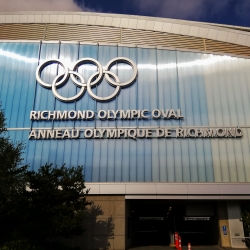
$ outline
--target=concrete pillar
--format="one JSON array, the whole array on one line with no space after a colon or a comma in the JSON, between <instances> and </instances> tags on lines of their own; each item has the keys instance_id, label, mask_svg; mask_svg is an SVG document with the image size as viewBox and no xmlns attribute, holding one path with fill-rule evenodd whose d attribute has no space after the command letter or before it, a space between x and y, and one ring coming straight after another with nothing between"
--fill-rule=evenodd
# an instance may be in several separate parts
<instances>
[{"instance_id":1,"label":"concrete pillar","mask_svg":"<svg viewBox=\"0 0 250 250\"><path fill-rule=\"evenodd\" d=\"M86 200L94 202L88 207L86 213L86 217L84 220L84 227L86 231L81 236L75 237L73 240L69 240L69 244L71 247L80 246L82 250L98 250L102 249L111 250L125 250L125 196L94 196L88 195Z\"/></svg>"},{"instance_id":2,"label":"concrete pillar","mask_svg":"<svg viewBox=\"0 0 250 250\"><path fill-rule=\"evenodd\" d=\"M227 206L225 202L219 202L218 205L218 219L219 223L220 241L220 245L223 247L231 247L231 243L229 225L227 209Z\"/></svg>"},{"instance_id":3,"label":"concrete pillar","mask_svg":"<svg viewBox=\"0 0 250 250\"><path fill-rule=\"evenodd\" d=\"M230 230L231 244L232 248L244 248L246 247L244 242L242 242L242 240L244 237L244 233L243 224L241 220L241 212L240 203L237 201L228 201L227 203L227 207L229 226Z\"/></svg>"}]
</instances>

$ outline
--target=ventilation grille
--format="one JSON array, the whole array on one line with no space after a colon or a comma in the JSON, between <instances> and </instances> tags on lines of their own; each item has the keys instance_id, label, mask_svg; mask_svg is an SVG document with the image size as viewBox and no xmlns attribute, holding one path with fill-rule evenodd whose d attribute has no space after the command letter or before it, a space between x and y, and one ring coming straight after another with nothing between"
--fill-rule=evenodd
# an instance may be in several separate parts
<instances>
[{"instance_id":1,"label":"ventilation grille","mask_svg":"<svg viewBox=\"0 0 250 250\"><path fill-rule=\"evenodd\" d=\"M42 40L44 39L45 31L45 24L4 24L0 25L0 39L15 40Z\"/></svg>"},{"instance_id":2,"label":"ventilation grille","mask_svg":"<svg viewBox=\"0 0 250 250\"><path fill-rule=\"evenodd\" d=\"M250 47L233 44L224 42L216 41L207 39L205 40L206 50L216 52L232 54L243 55L250 56Z\"/></svg>"},{"instance_id":3,"label":"ventilation grille","mask_svg":"<svg viewBox=\"0 0 250 250\"><path fill-rule=\"evenodd\" d=\"M129 44L173 47L187 49L202 51L218 52L223 53L250 56L250 48L246 46L242 46L229 43L212 40L181 35L174 35L174 34L152 31L137 30L103 26L87 25L69 24L0 24L0 40L49 40L91 42L97 42L116 43Z\"/></svg>"},{"instance_id":4,"label":"ventilation grille","mask_svg":"<svg viewBox=\"0 0 250 250\"><path fill-rule=\"evenodd\" d=\"M191 49L204 50L204 43L202 38L198 38L187 36L176 35L167 33L150 31L137 30L127 29L122 29L122 43L127 43L141 45L163 46Z\"/></svg>"},{"instance_id":5,"label":"ventilation grille","mask_svg":"<svg viewBox=\"0 0 250 250\"><path fill-rule=\"evenodd\" d=\"M120 37L120 28L106 27L98 26L76 25L66 25L48 24L47 26L45 40L50 40L73 41L80 41L103 42L107 42L120 43L121 38Z\"/></svg>"}]
</instances>

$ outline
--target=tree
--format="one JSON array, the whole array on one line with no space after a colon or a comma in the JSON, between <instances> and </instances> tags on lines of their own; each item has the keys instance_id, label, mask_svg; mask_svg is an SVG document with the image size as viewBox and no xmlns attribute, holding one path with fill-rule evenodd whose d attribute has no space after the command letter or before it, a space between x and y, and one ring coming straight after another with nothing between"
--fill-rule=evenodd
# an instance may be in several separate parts
<instances>
[{"instance_id":1,"label":"tree","mask_svg":"<svg viewBox=\"0 0 250 250\"><path fill-rule=\"evenodd\" d=\"M22 165L22 153L25 146L23 142L13 143L7 135L6 125L6 121L3 110L2 110L0 105L0 236L0 244L15 238L17 233L16 228L19 222L18 215L20 212L20 205L23 199L23 195L26 188L26 173L28 166L26 165Z\"/></svg>"},{"instance_id":2,"label":"tree","mask_svg":"<svg viewBox=\"0 0 250 250\"><path fill-rule=\"evenodd\" d=\"M91 202L87 202L85 196L88 192L88 190L84 192L85 186L84 181L84 177L82 173L83 169L82 167L72 168L67 168L63 166L59 168L52 168L52 164L48 165L47 164L39 169L38 172L32 171L27 171L28 188L30 189L25 192L27 197L26 216L25 221L29 221L28 225L23 223L23 235L30 243L49 249L51 247L55 250L55 240L62 238L67 238L84 233L83 232L82 223L84 218L86 206ZM60 244L58 240L56 244Z\"/></svg>"},{"instance_id":3,"label":"tree","mask_svg":"<svg viewBox=\"0 0 250 250\"><path fill-rule=\"evenodd\" d=\"M76 235L80 235L83 231L82 224L84 218L86 206L90 204L85 197L88 192L84 184L83 167L74 168L58 167L53 168L52 164L43 166L37 172L29 170L29 165L22 165L22 154L25 147L23 142L13 143L6 133L6 120L4 116L4 111L0 108L0 236L0 249L9 250L26 250L71 249L62 244L62 239L71 237Z\"/></svg>"}]
</instances>

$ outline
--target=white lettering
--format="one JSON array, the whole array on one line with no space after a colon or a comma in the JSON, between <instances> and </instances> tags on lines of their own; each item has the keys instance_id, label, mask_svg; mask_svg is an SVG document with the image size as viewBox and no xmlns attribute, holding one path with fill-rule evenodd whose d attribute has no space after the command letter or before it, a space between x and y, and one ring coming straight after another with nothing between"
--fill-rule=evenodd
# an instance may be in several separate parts
<instances>
[{"instance_id":1,"label":"white lettering","mask_svg":"<svg viewBox=\"0 0 250 250\"><path fill-rule=\"evenodd\" d=\"M63 134L62 139L67 138L71 138L70 133L68 129L66 129Z\"/></svg>"},{"instance_id":2,"label":"white lettering","mask_svg":"<svg viewBox=\"0 0 250 250\"><path fill-rule=\"evenodd\" d=\"M156 119L160 118L161 114L161 111L157 109L154 109L151 114L152 114L152 117Z\"/></svg>"},{"instance_id":3,"label":"white lettering","mask_svg":"<svg viewBox=\"0 0 250 250\"><path fill-rule=\"evenodd\" d=\"M98 117L101 119L105 119L107 116L107 112L104 110L100 110L98 113Z\"/></svg>"},{"instance_id":4,"label":"white lettering","mask_svg":"<svg viewBox=\"0 0 250 250\"><path fill-rule=\"evenodd\" d=\"M128 137L129 137L135 140L137 139L136 136L136 129L129 129L128 132Z\"/></svg>"},{"instance_id":5,"label":"white lettering","mask_svg":"<svg viewBox=\"0 0 250 250\"><path fill-rule=\"evenodd\" d=\"M72 110L68 112L68 118L72 120L76 118L77 116L77 112L73 110ZM72 115L73 112L73 117Z\"/></svg>"},{"instance_id":6,"label":"white lettering","mask_svg":"<svg viewBox=\"0 0 250 250\"><path fill-rule=\"evenodd\" d=\"M37 139L37 135L35 130L31 130L31 131L28 138L29 139ZM35 138L33 138L33 137L34 137Z\"/></svg>"},{"instance_id":7,"label":"white lettering","mask_svg":"<svg viewBox=\"0 0 250 250\"><path fill-rule=\"evenodd\" d=\"M164 119L168 119L168 117L169 109L167 109L165 113L164 110L161 110L161 114Z\"/></svg>"},{"instance_id":8,"label":"white lettering","mask_svg":"<svg viewBox=\"0 0 250 250\"><path fill-rule=\"evenodd\" d=\"M47 120L49 118L44 116L47 112L48 114L48 111L44 111L42 112L41 113L41 119Z\"/></svg>"},{"instance_id":9,"label":"white lettering","mask_svg":"<svg viewBox=\"0 0 250 250\"><path fill-rule=\"evenodd\" d=\"M86 119L89 120L93 119L95 114L93 111L89 110L88 109Z\"/></svg>"},{"instance_id":10,"label":"white lettering","mask_svg":"<svg viewBox=\"0 0 250 250\"><path fill-rule=\"evenodd\" d=\"M80 134L80 129L76 129L76 135L75 133L75 129L72 129L72 138L79 138Z\"/></svg>"},{"instance_id":11,"label":"white lettering","mask_svg":"<svg viewBox=\"0 0 250 250\"><path fill-rule=\"evenodd\" d=\"M65 120L69 117L67 117L68 113L66 110L64 112L63 110L63 114L61 111L57 111L57 120Z\"/></svg>"},{"instance_id":12,"label":"white lettering","mask_svg":"<svg viewBox=\"0 0 250 250\"><path fill-rule=\"evenodd\" d=\"M55 138L55 130L47 130L46 133L47 131L46 135L46 139Z\"/></svg>"},{"instance_id":13,"label":"white lettering","mask_svg":"<svg viewBox=\"0 0 250 250\"><path fill-rule=\"evenodd\" d=\"M93 130L89 129L86 129L84 132L84 137L87 138L91 138L93 135Z\"/></svg>"},{"instance_id":14,"label":"white lettering","mask_svg":"<svg viewBox=\"0 0 250 250\"><path fill-rule=\"evenodd\" d=\"M42 136L42 139L45 139L46 137L46 130L38 130L38 134L37 139L40 139Z\"/></svg>"},{"instance_id":15,"label":"white lettering","mask_svg":"<svg viewBox=\"0 0 250 250\"><path fill-rule=\"evenodd\" d=\"M122 119L130 119L130 110L127 110L125 115L125 111L121 110L120 113L121 120Z\"/></svg>"},{"instance_id":16,"label":"white lettering","mask_svg":"<svg viewBox=\"0 0 250 250\"><path fill-rule=\"evenodd\" d=\"M146 138L151 138L152 136L152 130L146 129Z\"/></svg>"},{"instance_id":17,"label":"white lettering","mask_svg":"<svg viewBox=\"0 0 250 250\"><path fill-rule=\"evenodd\" d=\"M161 138L164 137L165 133L164 129L156 129L156 134L157 138Z\"/></svg>"},{"instance_id":18,"label":"white lettering","mask_svg":"<svg viewBox=\"0 0 250 250\"><path fill-rule=\"evenodd\" d=\"M83 119L85 119L85 111L82 111L81 113L80 109L77 114L78 114L77 117L78 120Z\"/></svg>"},{"instance_id":19,"label":"white lettering","mask_svg":"<svg viewBox=\"0 0 250 250\"><path fill-rule=\"evenodd\" d=\"M150 116L145 116L145 114L144 113L149 111L146 109L141 112L141 117L144 119L148 119L149 117Z\"/></svg>"},{"instance_id":20,"label":"white lettering","mask_svg":"<svg viewBox=\"0 0 250 250\"><path fill-rule=\"evenodd\" d=\"M112 129L114 130L108 129L107 130L107 138L117 138L117 129Z\"/></svg>"},{"instance_id":21,"label":"white lettering","mask_svg":"<svg viewBox=\"0 0 250 250\"><path fill-rule=\"evenodd\" d=\"M58 112L54 111L52 114L52 111L49 111L48 114L48 118L49 120L52 119L56 119L56 113ZM53 118L51 118L51 117L52 117Z\"/></svg>"},{"instance_id":22,"label":"white lettering","mask_svg":"<svg viewBox=\"0 0 250 250\"><path fill-rule=\"evenodd\" d=\"M36 116L37 114L37 112L35 111L31 111L30 114L30 120L37 120Z\"/></svg>"},{"instance_id":23,"label":"white lettering","mask_svg":"<svg viewBox=\"0 0 250 250\"><path fill-rule=\"evenodd\" d=\"M62 130L55 130L56 132L56 139L61 139L62 137Z\"/></svg>"}]
</instances>

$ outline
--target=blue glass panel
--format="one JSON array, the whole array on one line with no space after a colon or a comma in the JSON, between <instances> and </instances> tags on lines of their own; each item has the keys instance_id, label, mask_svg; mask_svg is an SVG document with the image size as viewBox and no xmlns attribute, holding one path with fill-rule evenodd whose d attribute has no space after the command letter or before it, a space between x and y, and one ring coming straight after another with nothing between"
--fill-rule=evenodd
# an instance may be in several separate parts
<instances>
[{"instance_id":1,"label":"blue glass panel","mask_svg":"<svg viewBox=\"0 0 250 250\"><path fill-rule=\"evenodd\" d=\"M0 77L1 81L0 86L0 99L2 103L2 107L4 108L8 126L12 128L30 127L30 112L33 108L34 91L36 82L35 77L35 71L37 66L38 60L38 52L39 44L35 43L0 43Z\"/></svg>"},{"instance_id":2,"label":"blue glass panel","mask_svg":"<svg viewBox=\"0 0 250 250\"><path fill-rule=\"evenodd\" d=\"M241 146L243 158L244 170L246 171L242 172L245 174L245 181L248 182L250 181L250 163L249 165L250 159L250 130L248 127L247 129L243 129L243 135L244 137L242 141L241 139ZM242 175L242 173L239 174Z\"/></svg>"},{"instance_id":3,"label":"blue glass panel","mask_svg":"<svg viewBox=\"0 0 250 250\"><path fill-rule=\"evenodd\" d=\"M15 56L17 54L12 52L17 50L17 44L13 43L3 43L1 45L0 64L1 62L0 74L1 83L0 81L1 87L1 103L2 107L5 111L5 115L7 124L8 127L11 117L11 105L9 108L7 104L9 98L12 102L12 100L11 94L12 95L14 93L9 91L9 88L13 90L13 86L11 86L10 81L10 76L13 70L13 65L16 61ZM8 95L8 91L10 94L10 98Z\"/></svg>"},{"instance_id":4,"label":"blue glass panel","mask_svg":"<svg viewBox=\"0 0 250 250\"><path fill-rule=\"evenodd\" d=\"M174 109L175 111L180 108L179 102L178 89L178 82L176 64L176 51L159 50L157 51L158 67L158 87L159 105L159 109L165 111L168 109ZM179 126L181 121L172 119L166 120L160 119L159 124L161 126Z\"/></svg>"},{"instance_id":5,"label":"blue glass panel","mask_svg":"<svg viewBox=\"0 0 250 250\"><path fill-rule=\"evenodd\" d=\"M105 46L99 46L98 55L98 60L103 67L105 67L109 61L117 57L118 53L118 49L117 47ZM114 93L115 89L114 87L107 83L107 82L104 77L103 80L96 86L97 92L97 96L104 97L106 97ZM97 112L101 110L116 110L116 99L112 99L114 100L105 103L99 102L97 102ZM115 127L116 123L115 121L111 120L97 120L96 122L96 126L99 127ZM115 64L111 69L110 71L117 74L117 69Z\"/></svg>"},{"instance_id":6,"label":"blue glass panel","mask_svg":"<svg viewBox=\"0 0 250 250\"><path fill-rule=\"evenodd\" d=\"M208 55L204 54L203 57L203 64L206 87L207 103L209 119L209 124L213 126L227 126L250 125L250 119L248 114L250 110L250 103L249 99L250 95L250 86L249 71L248 69L250 64L248 59L245 59L227 56Z\"/></svg>"},{"instance_id":7,"label":"blue glass panel","mask_svg":"<svg viewBox=\"0 0 250 250\"><path fill-rule=\"evenodd\" d=\"M130 144L130 140L122 140L122 170L122 174L121 179L122 177L122 182L129 182L130 180L130 160L129 162L130 154L130 150L129 152Z\"/></svg>"},{"instance_id":8,"label":"blue glass panel","mask_svg":"<svg viewBox=\"0 0 250 250\"><path fill-rule=\"evenodd\" d=\"M124 140L116 140L115 143L115 156L114 158L115 162L114 164L115 168L114 172L115 171L114 181L117 182L122 182L122 167L123 161L127 160L123 158L123 147L125 146L124 144Z\"/></svg>"},{"instance_id":9,"label":"blue glass panel","mask_svg":"<svg viewBox=\"0 0 250 250\"><path fill-rule=\"evenodd\" d=\"M96 111L96 103L89 95L87 91L86 91L82 98L77 101L76 102L76 110L81 110L81 111L85 110L89 110ZM79 52L79 59L84 58L92 58L97 60L97 54L98 48L97 46L85 45L80 45ZM86 63L78 67L78 72L84 77L86 84L92 74L96 72L97 72L97 68L94 64ZM75 126L78 127L93 127L95 126L95 122L94 120L90 121L80 120L75 122ZM96 87L91 90L96 94Z\"/></svg>"},{"instance_id":10,"label":"blue glass panel","mask_svg":"<svg viewBox=\"0 0 250 250\"><path fill-rule=\"evenodd\" d=\"M181 155L181 147L182 143L181 141L177 139L173 139L174 154L175 160L174 164L175 176L175 182L186 182L186 180L183 180L183 169L185 170L184 162L183 161ZM185 174L184 177L185 178L186 178ZM183 162L183 166L182 164Z\"/></svg>"},{"instance_id":11,"label":"blue glass panel","mask_svg":"<svg viewBox=\"0 0 250 250\"><path fill-rule=\"evenodd\" d=\"M108 141L108 146L107 163L107 174L106 181L109 182L114 182L115 180L115 157L116 141L118 140L112 140Z\"/></svg>"},{"instance_id":12,"label":"blue glass panel","mask_svg":"<svg viewBox=\"0 0 250 250\"><path fill-rule=\"evenodd\" d=\"M122 88L117 98L117 110L138 110L137 107L138 106L137 101L137 91L138 85L137 80L127 87L123 88ZM132 67L125 63L118 63L118 70L117 74L119 78L121 83L127 82L132 77L133 73ZM121 57L125 57L131 59L136 65L137 63L137 49L135 48L119 47L118 50L118 56ZM124 127L133 126L137 126L137 122L135 118L135 120L123 120L119 119L117 122L117 126L126 126Z\"/></svg>"},{"instance_id":13,"label":"blue glass panel","mask_svg":"<svg viewBox=\"0 0 250 250\"><path fill-rule=\"evenodd\" d=\"M175 182L175 165L174 142L175 141L167 139L169 140L162 140L164 141L162 149L163 152L165 152L164 156L162 156L166 158L166 164L167 172L165 175L165 165L162 165L162 168L161 173L163 174L161 179L160 180L160 181L165 182ZM178 154L177 157L180 157ZM165 143L165 148L164 146Z\"/></svg>"},{"instance_id":14,"label":"blue glass panel","mask_svg":"<svg viewBox=\"0 0 250 250\"><path fill-rule=\"evenodd\" d=\"M97 59L104 66L112 59L118 56L127 57L137 63L139 72L137 81L127 88L122 89L117 99L106 103L97 103L97 110L138 109L176 109L180 108L185 118L181 124L177 120L120 121L97 121L97 126L179 126L238 126L249 125L250 98L250 60L241 58L208 55L196 53L164 50L101 46L98 51L98 46L62 44L59 52L59 44L43 44L41 48L41 64L45 59L58 58L59 53L61 59L67 63L75 62L78 58L89 57ZM136 140L128 139L116 140L112 139L42 140L28 140L29 130L7 131L14 141L25 140L27 144L24 154L25 162L30 164L32 169L36 170L47 162L56 165L76 166L83 165L86 181L109 182L244 182L250 182L250 133L248 128L243 128L243 137L235 139L140 139ZM38 48L39 44L25 43L0 43L0 96L9 127L30 127L29 113L32 109L35 94L35 110L90 110L96 110L96 103L86 92L82 98L75 103L67 104L55 100L51 90L35 84L35 71L37 66ZM132 75L132 70L127 64L119 63L117 68L114 64L111 71L117 74L122 83ZM55 65L44 68L41 78L50 84L56 75L61 72L61 67ZM94 93L103 96L113 93L114 89L104 79L97 87L93 89ZM70 81L57 91L64 96L71 96L77 92L77 88ZM79 67L79 71L87 81L91 74L96 71L96 67L88 63ZM75 121L76 126L87 127L94 126L96 121ZM46 127L53 126L51 122L40 121L33 123L33 127ZM54 126L74 126L74 121L54 122ZM179 65L176 69L176 59Z\"/></svg>"},{"instance_id":15,"label":"blue glass panel","mask_svg":"<svg viewBox=\"0 0 250 250\"><path fill-rule=\"evenodd\" d=\"M179 162L179 164L175 162L175 169L178 171L175 171L176 180L178 179L182 181L182 176L184 182L190 182L191 180L191 172L190 170L192 166L189 165L191 165L189 152L190 148L190 144L188 140L189 139L186 139L182 141L177 141L173 143L176 145L174 152L175 156L175 160L177 160L179 156L180 157Z\"/></svg>"},{"instance_id":16,"label":"blue glass panel","mask_svg":"<svg viewBox=\"0 0 250 250\"><path fill-rule=\"evenodd\" d=\"M181 52L177 51L178 71L179 82L180 100L180 107L184 118L182 121L182 126L197 126L201 125L203 126L208 125L208 116L206 98L206 93L205 86L203 69L202 64L202 54L197 53L185 52Z\"/></svg>"},{"instance_id":17,"label":"blue glass panel","mask_svg":"<svg viewBox=\"0 0 250 250\"><path fill-rule=\"evenodd\" d=\"M60 47L60 52L59 59L63 61L65 65L67 65L71 70L71 65L78 60L78 45L76 44L61 44ZM60 95L67 98L75 96L80 90L80 88L75 86L70 78L69 78L67 82L61 87L57 89L59 95ZM65 102L60 101L57 99L55 99L55 110L59 110L63 111L66 110L68 111L75 110L75 102L63 103ZM54 121L54 127L74 127L74 121L73 121L69 119L66 121ZM58 74L62 74L64 72L62 67L59 67Z\"/></svg>"},{"instance_id":18,"label":"blue glass panel","mask_svg":"<svg viewBox=\"0 0 250 250\"><path fill-rule=\"evenodd\" d=\"M129 141L129 149L127 149L129 152L129 160L128 158L129 164L129 181L132 182L136 182L138 178L137 174L137 170L136 166L137 162L137 143L136 141L132 139L128 139ZM150 155L149 157L151 157ZM145 175L145 172L144 173Z\"/></svg>"},{"instance_id":19,"label":"blue glass panel","mask_svg":"<svg viewBox=\"0 0 250 250\"><path fill-rule=\"evenodd\" d=\"M157 87L158 87L157 82L156 62L157 54L157 49L144 49L138 48L138 85L138 109L141 110L148 109L149 113L153 110L158 108ZM146 120L139 120L139 126L158 126L158 121L151 119Z\"/></svg>"},{"instance_id":20,"label":"blue glass panel","mask_svg":"<svg viewBox=\"0 0 250 250\"><path fill-rule=\"evenodd\" d=\"M54 109L55 98L53 94L51 89L47 89L43 87L39 84L37 82L37 85L35 97L35 103L34 110L37 111L53 111ZM59 49L59 44L44 44L43 42L41 49L40 60L40 64L42 64L45 60L54 59L58 59ZM49 84L53 84L52 83L57 74L58 68L58 67L62 67L54 63L54 64L49 65L44 68L41 75L41 79L45 82ZM32 124L33 127L52 127L52 121L50 120L46 120L44 121L33 121Z\"/></svg>"}]
</instances>

